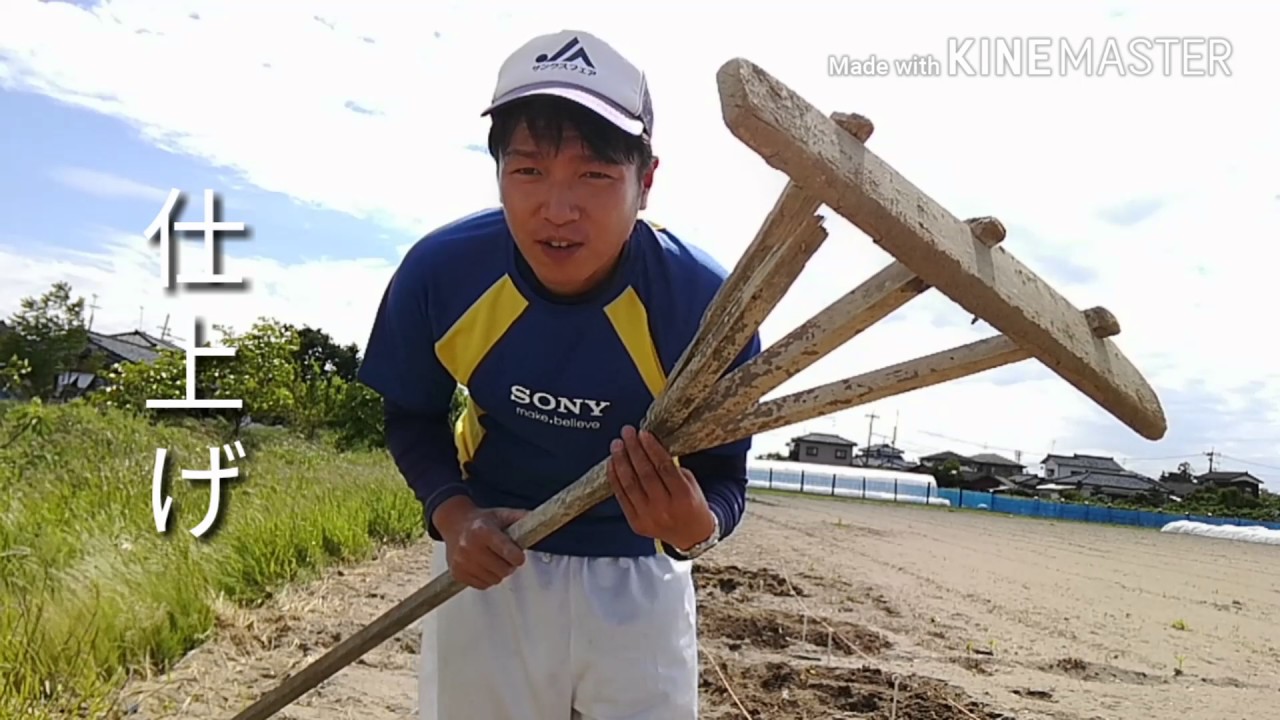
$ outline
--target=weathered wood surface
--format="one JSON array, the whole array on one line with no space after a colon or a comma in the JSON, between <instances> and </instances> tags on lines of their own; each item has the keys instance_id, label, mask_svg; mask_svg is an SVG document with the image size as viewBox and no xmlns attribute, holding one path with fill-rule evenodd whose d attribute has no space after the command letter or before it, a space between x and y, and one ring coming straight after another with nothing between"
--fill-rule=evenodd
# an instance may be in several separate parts
<instances>
[{"instance_id":1,"label":"weathered wood surface","mask_svg":"<svg viewBox=\"0 0 1280 720\"><path fill-rule=\"evenodd\" d=\"M719 412L713 405L705 406L687 420L679 438L694 437L706 447L712 447L927 387L933 386L1032 358L1032 354L1007 337L1002 335L985 339L818 386L758 404L748 412L729 415ZM1113 313L1103 307L1093 307L1082 312L1092 337L1102 340L1120 334L1120 325ZM711 399L727 398L736 386L731 376L717 384Z\"/></svg>"},{"instance_id":2,"label":"weathered wood surface","mask_svg":"<svg viewBox=\"0 0 1280 720\"><path fill-rule=\"evenodd\" d=\"M752 263L748 279L729 293L718 293L683 358L686 362L670 377L668 390L655 399L642 423L661 436L677 429L691 410L703 401L712 386L747 345L763 321L799 275L805 264L827 236L819 218L811 214L799 217L790 216L785 228L777 234L781 242L761 244L762 261ZM722 306L714 301L726 298Z\"/></svg>"},{"instance_id":3,"label":"weathered wood surface","mask_svg":"<svg viewBox=\"0 0 1280 720\"><path fill-rule=\"evenodd\" d=\"M702 404L698 411L722 422L732 422L767 393L872 326L930 288L903 263L895 261L878 272L792 331L782 339L762 351L757 360L734 370L728 376L729 383ZM1004 226L996 218L985 217L966 220L975 238L992 248L1005 238Z\"/></svg>"},{"instance_id":4,"label":"weathered wood surface","mask_svg":"<svg viewBox=\"0 0 1280 720\"><path fill-rule=\"evenodd\" d=\"M739 58L725 63L717 74L724 119L731 132L772 166L815 193L828 206L861 229L881 247L964 308L1029 350L1035 357L1143 437L1154 440L1164 436L1168 424L1158 398L1143 376L1111 341L1094 338L1082 313L1047 283L1001 247L987 248L967 226L791 89L749 61Z\"/></svg>"},{"instance_id":5,"label":"weathered wood surface","mask_svg":"<svg viewBox=\"0 0 1280 720\"><path fill-rule=\"evenodd\" d=\"M763 321L794 282L805 266L827 237L820 218L815 216L822 203L794 182L788 181L753 239L705 312L695 337L674 366L668 391L650 407L643 424L661 437L675 430L705 398L711 387L744 349ZM832 119L838 127L865 143L875 129L869 118L851 113L832 113Z\"/></svg>"},{"instance_id":6,"label":"weathered wood surface","mask_svg":"<svg viewBox=\"0 0 1280 720\"><path fill-rule=\"evenodd\" d=\"M801 391L761 403L750 412L729 418L689 418L688 432L715 446L736 439L770 431L904 393L958 379L1027 359L1031 355L1006 336L996 336Z\"/></svg>"}]
</instances>

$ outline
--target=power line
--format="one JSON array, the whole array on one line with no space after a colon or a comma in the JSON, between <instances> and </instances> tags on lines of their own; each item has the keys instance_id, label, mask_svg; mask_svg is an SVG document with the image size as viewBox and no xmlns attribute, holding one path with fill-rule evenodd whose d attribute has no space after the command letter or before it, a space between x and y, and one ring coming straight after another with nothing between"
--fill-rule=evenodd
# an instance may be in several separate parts
<instances>
[{"instance_id":1,"label":"power line","mask_svg":"<svg viewBox=\"0 0 1280 720\"><path fill-rule=\"evenodd\" d=\"M984 449L1004 451L1010 453L1019 451L1015 448L1009 448L990 445L989 443L977 442L962 439L949 436L943 434L925 430L917 430L918 433L935 437L953 442L979 447Z\"/></svg>"},{"instance_id":2,"label":"power line","mask_svg":"<svg viewBox=\"0 0 1280 720\"><path fill-rule=\"evenodd\" d=\"M1235 462L1275 471L1280 471L1280 466L1269 465L1227 455L1220 453L1216 453L1220 457Z\"/></svg>"}]
</instances>

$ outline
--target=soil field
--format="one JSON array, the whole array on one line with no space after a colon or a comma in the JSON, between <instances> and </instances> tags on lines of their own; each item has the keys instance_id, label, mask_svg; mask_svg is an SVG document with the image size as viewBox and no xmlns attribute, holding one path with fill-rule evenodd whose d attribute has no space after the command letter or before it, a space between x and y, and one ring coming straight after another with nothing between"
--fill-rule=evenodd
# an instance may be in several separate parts
<instances>
[{"instance_id":1,"label":"soil field","mask_svg":"<svg viewBox=\"0 0 1280 720\"><path fill-rule=\"evenodd\" d=\"M879 720L1164 720L1262 720L1280 713L1280 548L1133 529L870 502L839 501L753 492L746 523L734 538L697 563L702 641L702 706L706 720L872 718ZM128 688L135 718L225 718L430 579L429 544L386 551L376 562L334 571L317 583L296 588L260 610L224 612L217 635L164 678L139 679ZM417 624L277 714L281 720L402 719L416 718Z\"/></svg>"}]
</instances>

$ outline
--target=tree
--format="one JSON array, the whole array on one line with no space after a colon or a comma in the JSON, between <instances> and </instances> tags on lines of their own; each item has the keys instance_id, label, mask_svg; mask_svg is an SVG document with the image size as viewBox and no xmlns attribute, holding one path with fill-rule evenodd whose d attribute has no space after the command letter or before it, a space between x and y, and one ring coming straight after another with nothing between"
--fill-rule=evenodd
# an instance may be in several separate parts
<instances>
[{"instance_id":1,"label":"tree","mask_svg":"<svg viewBox=\"0 0 1280 720\"><path fill-rule=\"evenodd\" d=\"M339 345L324 331L306 326L296 329L291 326L285 326L297 331L299 346L294 356L304 379L308 381L319 375L335 375L347 382L354 382L359 365L359 350L355 344Z\"/></svg>"},{"instance_id":2,"label":"tree","mask_svg":"<svg viewBox=\"0 0 1280 720\"><path fill-rule=\"evenodd\" d=\"M93 401L152 415L191 416L223 419L227 424L227 435L234 438L249 417L265 422L288 423L296 420L302 388L295 354L299 346L298 333L278 321L262 318L243 334L236 334L229 326L215 325L214 329L222 335L221 345L236 348L236 355L228 357L204 357L196 359L196 380L195 397L199 399L240 399L243 407L236 409L149 410L145 400L186 397L186 356L184 352L164 349L153 363L121 363L106 374L107 388L93 396Z\"/></svg>"},{"instance_id":3,"label":"tree","mask_svg":"<svg viewBox=\"0 0 1280 720\"><path fill-rule=\"evenodd\" d=\"M385 429L382 400L373 390L359 382L343 383L341 399L330 419L329 425L335 434L335 443L340 450L347 450L385 447Z\"/></svg>"},{"instance_id":4,"label":"tree","mask_svg":"<svg viewBox=\"0 0 1280 720\"><path fill-rule=\"evenodd\" d=\"M144 413L157 418L191 416L226 420L228 436L235 437L250 416L256 423L284 425L311 439L323 430L340 449L385 447L382 397L355 378L360 356L355 345L338 346L326 332L312 328L300 328L268 318L260 318L246 333L238 334L227 326L213 326L222 336L220 345L236 348L235 356L200 358L196 361L196 397L202 399L241 399L244 408L235 410L148 410L146 400L186 396L186 357L183 351L163 350L153 363L121 363L106 374L107 388L89 396L91 401ZM458 385L450 398L449 423L455 423L467 404L466 389Z\"/></svg>"},{"instance_id":5,"label":"tree","mask_svg":"<svg viewBox=\"0 0 1280 720\"><path fill-rule=\"evenodd\" d=\"M336 435L336 443L340 449L385 447L385 429L382 398L371 389L359 382L346 383L343 395L330 424ZM463 386L457 385L452 396L448 418L451 426L455 425L466 405L468 394Z\"/></svg>"},{"instance_id":6,"label":"tree","mask_svg":"<svg viewBox=\"0 0 1280 720\"><path fill-rule=\"evenodd\" d=\"M237 335L229 326L217 325L213 328L223 335L221 345L236 348L235 356L203 359L210 372L210 384L215 396L243 400L242 409L227 412L237 428L252 415L265 421L286 422L296 413L301 372L294 359L300 346L298 332L275 319L261 318L245 334Z\"/></svg>"},{"instance_id":7,"label":"tree","mask_svg":"<svg viewBox=\"0 0 1280 720\"><path fill-rule=\"evenodd\" d=\"M953 488L961 486L963 478L960 463L954 457L933 468L932 473L939 488Z\"/></svg>"},{"instance_id":8,"label":"tree","mask_svg":"<svg viewBox=\"0 0 1280 720\"><path fill-rule=\"evenodd\" d=\"M0 382L5 390L18 397L47 399L53 396L57 388L58 375L75 368L87 344L88 332L84 318L84 298L73 299L70 283L59 281L38 298L22 298L19 310L8 321L9 331L0 336L0 361L4 366L0 371Z\"/></svg>"}]
</instances>

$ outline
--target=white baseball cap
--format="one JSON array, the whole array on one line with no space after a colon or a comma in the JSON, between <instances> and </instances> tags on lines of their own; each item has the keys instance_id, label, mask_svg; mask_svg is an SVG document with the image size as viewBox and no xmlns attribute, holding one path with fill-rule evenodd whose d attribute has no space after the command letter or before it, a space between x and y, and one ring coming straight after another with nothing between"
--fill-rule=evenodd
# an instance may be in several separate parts
<instances>
[{"instance_id":1,"label":"white baseball cap","mask_svg":"<svg viewBox=\"0 0 1280 720\"><path fill-rule=\"evenodd\" d=\"M483 112L482 117L515 100L535 95L553 95L576 102L592 110L632 135L651 135L653 126L652 102L645 74L607 43L593 35L584 31L565 30L536 37L516 50L501 66L491 104Z\"/></svg>"}]
</instances>

